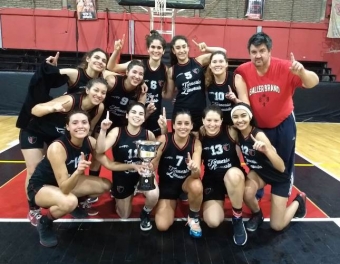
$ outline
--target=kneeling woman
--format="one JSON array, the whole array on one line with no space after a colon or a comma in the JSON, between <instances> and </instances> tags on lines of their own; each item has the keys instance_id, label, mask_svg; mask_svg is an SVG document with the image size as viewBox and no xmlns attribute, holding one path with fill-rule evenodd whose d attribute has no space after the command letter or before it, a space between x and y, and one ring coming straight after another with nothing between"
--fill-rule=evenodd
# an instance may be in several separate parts
<instances>
[{"instance_id":1,"label":"kneeling woman","mask_svg":"<svg viewBox=\"0 0 340 264\"><path fill-rule=\"evenodd\" d=\"M245 183L244 201L251 210L253 214L249 221L245 225L247 230L251 232L256 231L263 221L263 215L261 209L255 196L257 190L262 188L267 184L271 184L271 206L270 225L272 229L279 231L286 227L290 222L293 217L298 218L303 218L306 214L306 195L303 193L299 193L288 207L286 207L289 195L290 196L293 183L291 177L287 172L282 158L277 154L275 149L271 144L269 140L263 132L257 128L250 108L247 104L241 103L237 103L233 108L231 112L232 120L238 132L239 144L246 163L250 170Z\"/></svg>"},{"instance_id":2,"label":"kneeling woman","mask_svg":"<svg viewBox=\"0 0 340 264\"><path fill-rule=\"evenodd\" d=\"M142 161L138 157L137 147L134 141L141 140L155 140L154 134L150 131L143 128L142 125L144 123L146 110L144 104L137 102L131 102L128 106L126 116L128 123L127 127L115 127L106 135L107 131L110 127L112 123L109 119L109 113L107 113L107 118L102 121L101 128L97 141L96 150L97 154L96 158L103 166L111 170L113 183L111 192L115 198L117 214L122 218L128 218L132 210L132 201L137 183L139 179L139 174L143 166L137 163ZM140 216L141 220L140 227L142 231L149 231L152 227L149 214L158 201L159 191L155 180L156 189L142 192L146 198L144 207ZM104 153L111 147L114 161L110 161Z\"/></svg>"},{"instance_id":3,"label":"kneeling woman","mask_svg":"<svg viewBox=\"0 0 340 264\"><path fill-rule=\"evenodd\" d=\"M202 143L202 156L204 167L204 174L202 182L204 190L203 195L203 216L204 220L208 226L214 228L219 226L224 220L225 215L224 208L225 195L228 194L232 207L232 214L233 212L232 222L234 233L233 238L235 245L244 245L247 240L247 235L242 218L242 209L245 179L245 175L236 151L237 133L233 128L222 125L223 120L222 118L223 114L221 109L215 105L209 105L203 112L203 124L205 132L204 137L201 132L200 139Z\"/></svg>"},{"instance_id":4,"label":"kneeling woman","mask_svg":"<svg viewBox=\"0 0 340 264\"><path fill-rule=\"evenodd\" d=\"M158 168L160 196L155 215L155 220L158 230L165 231L173 224L177 200L182 192L188 193L189 210L188 223L191 237L202 237L202 231L200 226L199 213L202 202L203 189L200 177L201 158L202 148L201 143L191 132L193 128L192 118L189 111L183 110L175 113L172 122L174 132L160 136L158 139L162 144L158 150L156 158L152 162L154 168ZM163 121L163 126L167 123Z\"/></svg>"},{"instance_id":5,"label":"kneeling woman","mask_svg":"<svg viewBox=\"0 0 340 264\"><path fill-rule=\"evenodd\" d=\"M84 171L91 163L88 159L94 148L96 143L95 139L88 136L90 128L89 119L89 115L85 111L77 110L69 114L66 119L66 128L69 134L63 136L55 141L48 147L46 155L38 165L29 181L27 191L30 202L42 208L48 208L47 214L43 215L38 222L37 227L40 238L40 242L43 246L50 247L57 245L57 239L52 229L52 225L53 221L75 210L82 210L78 207L78 197L100 195L110 190L111 184L107 179L84 175Z\"/></svg>"}]
</instances>

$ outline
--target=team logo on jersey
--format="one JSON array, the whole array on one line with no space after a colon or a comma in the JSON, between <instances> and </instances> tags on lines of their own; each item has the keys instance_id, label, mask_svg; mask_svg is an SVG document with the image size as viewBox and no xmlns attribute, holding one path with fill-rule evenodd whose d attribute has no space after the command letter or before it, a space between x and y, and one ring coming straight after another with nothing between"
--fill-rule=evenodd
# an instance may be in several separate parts
<instances>
[{"instance_id":1,"label":"team logo on jersey","mask_svg":"<svg viewBox=\"0 0 340 264\"><path fill-rule=\"evenodd\" d=\"M266 104L267 103L269 102L269 98L270 97L266 96L266 94L262 94L260 98L259 99L260 104L262 104L265 108Z\"/></svg>"},{"instance_id":2,"label":"team logo on jersey","mask_svg":"<svg viewBox=\"0 0 340 264\"><path fill-rule=\"evenodd\" d=\"M196 74L200 73L199 72L199 68L195 68L191 71L194 72Z\"/></svg>"},{"instance_id":3,"label":"team logo on jersey","mask_svg":"<svg viewBox=\"0 0 340 264\"><path fill-rule=\"evenodd\" d=\"M163 87L165 82L162 80L158 80L158 85L161 87Z\"/></svg>"},{"instance_id":4,"label":"team logo on jersey","mask_svg":"<svg viewBox=\"0 0 340 264\"><path fill-rule=\"evenodd\" d=\"M65 134L65 128L63 128L55 127L56 131L61 134Z\"/></svg>"},{"instance_id":5,"label":"team logo on jersey","mask_svg":"<svg viewBox=\"0 0 340 264\"><path fill-rule=\"evenodd\" d=\"M225 144L224 143L223 148L225 151L229 151L230 149L230 144Z\"/></svg>"},{"instance_id":6,"label":"team logo on jersey","mask_svg":"<svg viewBox=\"0 0 340 264\"><path fill-rule=\"evenodd\" d=\"M31 136L28 137L28 142L31 144L35 144L37 140L37 137Z\"/></svg>"},{"instance_id":7,"label":"team logo on jersey","mask_svg":"<svg viewBox=\"0 0 340 264\"><path fill-rule=\"evenodd\" d=\"M204 192L207 196L209 194L214 190L212 188L206 188L205 187Z\"/></svg>"},{"instance_id":8,"label":"team logo on jersey","mask_svg":"<svg viewBox=\"0 0 340 264\"><path fill-rule=\"evenodd\" d=\"M255 150L253 149L249 149L248 153L249 153L250 156L255 156Z\"/></svg>"},{"instance_id":9,"label":"team logo on jersey","mask_svg":"<svg viewBox=\"0 0 340 264\"><path fill-rule=\"evenodd\" d=\"M118 193L122 193L124 191L124 187L122 186L117 186L117 189Z\"/></svg>"}]
</instances>

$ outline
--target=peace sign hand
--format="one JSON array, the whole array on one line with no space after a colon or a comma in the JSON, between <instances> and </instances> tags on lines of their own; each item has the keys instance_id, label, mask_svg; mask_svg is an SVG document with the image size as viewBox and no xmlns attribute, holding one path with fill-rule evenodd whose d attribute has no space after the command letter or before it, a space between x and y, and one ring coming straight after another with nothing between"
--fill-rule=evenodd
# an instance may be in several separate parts
<instances>
[{"instance_id":1,"label":"peace sign hand","mask_svg":"<svg viewBox=\"0 0 340 264\"><path fill-rule=\"evenodd\" d=\"M187 168L193 172L197 172L198 170L198 165L193 161L189 152L187 154L187 158L186 160L187 164Z\"/></svg>"},{"instance_id":2,"label":"peace sign hand","mask_svg":"<svg viewBox=\"0 0 340 264\"><path fill-rule=\"evenodd\" d=\"M101 130L106 131L111 127L112 123L111 119L110 121L110 115L108 110L106 116L106 117L101 123Z\"/></svg>"},{"instance_id":3,"label":"peace sign hand","mask_svg":"<svg viewBox=\"0 0 340 264\"><path fill-rule=\"evenodd\" d=\"M65 106L71 101L69 100L66 101L62 103L60 102L56 102L52 107L52 112L66 112Z\"/></svg>"},{"instance_id":4,"label":"peace sign hand","mask_svg":"<svg viewBox=\"0 0 340 264\"><path fill-rule=\"evenodd\" d=\"M254 142L253 147L253 149L261 152L264 153L268 150L266 144L264 142L256 140L256 138L251 134L250 133L251 138Z\"/></svg>"},{"instance_id":5,"label":"peace sign hand","mask_svg":"<svg viewBox=\"0 0 340 264\"><path fill-rule=\"evenodd\" d=\"M91 161L87 161L85 158L85 156L83 152L81 152L81 155L78 163L77 170L76 169L77 174L81 175L84 174L85 169L86 169L91 165Z\"/></svg>"},{"instance_id":6,"label":"peace sign hand","mask_svg":"<svg viewBox=\"0 0 340 264\"><path fill-rule=\"evenodd\" d=\"M298 75L304 70L304 66L299 62L295 60L294 54L291 51L290 57L291 63L292 63L290 68L289 68L293 74Z\"/></svg>"},{"instance_id":7,"label":"peace sign hand","mask_svg":"<svg viewBox=\"0 0 340 264\"><path fill-rule=\"evenodd\" d=\"M208 47L205 42L198 43L194 40L192 40L195 45L199 48L201 52L205 52L207 51L207 47Z\"/></svg>"},{"instance_id":8,"label":"peace sign hand","mask_svg":"<svg viewBox=\"0 0 340 264\"><path fill-rule=\"evenodd\" d=\"M167 130L167 126L166 111L165 107L163 107L163 111L161 116L160 114L158 121L158 124L162 131L163 131L164 128L164 131Z\"/></svg>"},{"instance_id":9,"label":"peace sign hand","mask_svg":"<svg viewBox=\"0 0 340 264\"><path fill-rule=\"evenodd\" d=\"M54 57L52 56L48 56L50 57L46 58L46 63L53 66L57 66L57 64L59 57L59 53L58 51Z\"/></svg>"},{"instance_id":10,"label":"peace sign hand","mask_svg":"<svg viewBox=\"0 0 340 264\"><path fill-rule=\"evenodd\" d=\"M228 86L229 91L225 96L226 98L231 101L235 103L236 103L237 98L235 94L232 90L229 84Z\"/></svg>"}]
</instances>

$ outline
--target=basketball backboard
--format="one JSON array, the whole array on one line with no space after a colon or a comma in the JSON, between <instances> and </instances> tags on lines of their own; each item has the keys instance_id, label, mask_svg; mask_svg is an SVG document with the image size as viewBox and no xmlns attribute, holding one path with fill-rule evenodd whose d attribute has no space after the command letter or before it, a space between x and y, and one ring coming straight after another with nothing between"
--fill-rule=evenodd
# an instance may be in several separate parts
<instances>
[{"instance_id":1,"label":"basketball backboard","mask_svg":"<svg viewBox=\"0 0 340 264\"><path fill-rule=\"evenodd\" d=\"M166 6L167 8L180 9L204 9L205 7L205 0L166 0ZM117 1L119 5L128 6L138 6L155 7L155 0L115 0Z\"/></svg>"}]
</instances>

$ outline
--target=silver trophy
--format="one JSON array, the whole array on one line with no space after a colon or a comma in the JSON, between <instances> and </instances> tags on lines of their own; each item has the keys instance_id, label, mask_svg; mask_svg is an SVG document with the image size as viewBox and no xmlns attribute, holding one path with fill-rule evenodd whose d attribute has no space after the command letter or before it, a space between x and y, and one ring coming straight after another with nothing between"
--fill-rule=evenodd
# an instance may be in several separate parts
<instances>
[{"instance_id":1,"label":"silver trophy","mask_svg":"<svg viewBox=\"0 0 340 264\"><path fill-rule=\"evenodd\" d=\"M138 157L142 160L143 164L148 166L153 158L155 158L157 153L157 150L161 144L161 142L144 140L137 140L139 141L135 141L137 148ZM150 169L144 169L141 174L137 188L140 191L147 191L155 189L156 187L154 183L154 179L155 177L153 173Z\"/></svg>"}]
</instances>

